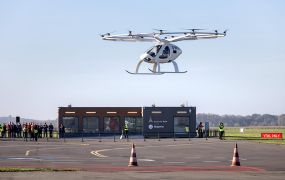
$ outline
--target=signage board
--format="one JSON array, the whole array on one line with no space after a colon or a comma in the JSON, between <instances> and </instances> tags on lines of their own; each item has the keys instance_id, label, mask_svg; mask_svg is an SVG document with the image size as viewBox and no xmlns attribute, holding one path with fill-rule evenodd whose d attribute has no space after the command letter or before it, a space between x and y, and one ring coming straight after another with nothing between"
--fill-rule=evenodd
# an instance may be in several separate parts
<instances>
[{"instance_id":1,"label":"signage board","mask_svg":"<svg viewBox=\"0 0 285 180\"><path fill-rule=\"evenodd\" d=\"M276 139L274 138L278 139L282 139L283 138L282 133L261 133L261 138Z\"/></svg>"},{"instance_id":2,"label":"signage board","mask_svg":"<svg viewBox=\"0 0 285 180\"><path fill-rule=\"evenodd\" d=\"M144 130L143 128L144 135L145 137L152 136L158 136L158 132L160 137L172 137L174 133L177 137L181 135L186 137L190 136L194 136L194 133L189 135L189 132L195 132L196 120L196 112L194 107L144 107L143 110L143 124ZM189 113L189 110L191 110L191 113ZM195 135L196 137L196 132Z\"/></svg>"}]
</instances>

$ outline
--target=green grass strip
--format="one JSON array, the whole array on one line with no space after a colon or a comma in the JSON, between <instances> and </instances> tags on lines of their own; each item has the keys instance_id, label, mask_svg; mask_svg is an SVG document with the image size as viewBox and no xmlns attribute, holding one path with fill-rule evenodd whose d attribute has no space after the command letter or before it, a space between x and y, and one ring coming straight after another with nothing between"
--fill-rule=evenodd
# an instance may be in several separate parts
<instances>
[{"instance_id":1,"label":"green grass strip","mask_svg":"<svg viewBox=\"0 0 285 180\"><path fill-rule=\"evenodd\" d=\"M258 137L251 137L235 136L228 136L224 138L227 140L241 140L252 141L260 143L273 144L285 145L285 139L265 139Z\"/></svg>"},{"instance_id":2,"label":"green grass strip","mask_svg":"<svg viewBox=\"0 0 285 180\"><path fill-rule=\"evenodd\" d=\"M267 139L261 138L261 133L282 133L284 138L285 134L285 128L283 127L243 127L243 132L240 132L241 127L227 127L229 128L225 128L225 139L230 140L241 140L252 141L260 143L273 144L285 145L285 139Z\"/></svg>"}]
</instances>

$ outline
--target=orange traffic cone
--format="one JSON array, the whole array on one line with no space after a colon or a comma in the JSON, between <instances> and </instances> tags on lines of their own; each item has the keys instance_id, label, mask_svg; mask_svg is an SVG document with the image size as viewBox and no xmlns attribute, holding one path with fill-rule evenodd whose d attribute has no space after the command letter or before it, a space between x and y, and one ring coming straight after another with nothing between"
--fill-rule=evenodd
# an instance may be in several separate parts
<instances>
[{"instance_id":1,"label":"orange traffic cone","mask_svg":"<svg viewBox=\"0 0 285 180\"><path fill-rule=\"evenodd\" d=\"M230 166L240 166L239 156L238 151L237 142L236 145L234 149L233 160L232 161L232 165Z\"/></svg>"},{"instance_id":2,"label":"orange traffic cone","mask_svg":"<svg viewBox=\"0 0 285 180\"><path fill-rule=\"evenodd\" d=\"M128 166L130 167L134 166L138 166L137 160L136 157L135 146L133 142L132 147L131 154L129 164Z\"/></svg>"}]
</instances>

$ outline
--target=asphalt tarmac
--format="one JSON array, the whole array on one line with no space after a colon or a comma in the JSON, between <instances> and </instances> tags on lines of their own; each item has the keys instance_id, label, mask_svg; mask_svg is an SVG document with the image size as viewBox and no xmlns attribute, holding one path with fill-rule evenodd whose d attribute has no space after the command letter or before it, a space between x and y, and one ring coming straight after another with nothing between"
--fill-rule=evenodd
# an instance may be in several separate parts
<instances>
[{"instance_id":1,"label":"asphalt tarmac","mask_svg":"<svg viewBox=\"0 0 285 180\"><path fill-rule=\"evenodd\" d=\"M160 141L156 139L131 139L128 141L124 139L113 142L113 139L105 139L100 142L96 139L85 139L83 143L80 139L71 139L51 141L47 142L43 140L36 142L31 141L25 142L19 140L15 141L6 141L0 140L0 163L1 167L31 167L65 169L73 169L77 172L44 172L22 173L0 173L0 179L22 179L25 177L30 180L34 177L44 177L40 179L83 179L90 179L95 177L109 179L190 179L232 179L242 179L246 178L253 179L284 179L285 175L285 145L260 144L255 142L245 141L237 141L239 157L241 167L231 167L233 157L233 153L236 141L219 140L215 138L205 139L194 138L189 141L188 139L160 139ZM137 157L138 167L128 167L131 151L132 142L134 143Z\"/></svg>"}]
</instances>

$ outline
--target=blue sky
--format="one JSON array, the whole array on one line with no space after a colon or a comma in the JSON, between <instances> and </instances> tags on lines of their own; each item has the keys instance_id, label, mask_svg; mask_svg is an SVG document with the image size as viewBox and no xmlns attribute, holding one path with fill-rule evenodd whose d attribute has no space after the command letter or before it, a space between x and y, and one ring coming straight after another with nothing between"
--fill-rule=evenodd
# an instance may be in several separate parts
<instances>
[{"instance_id":1,"label":"blue sky","mask_svg":"<svg viewBox=\"0 0 285 180\"><path fill-rule=\"evenodd\" d=\"M70 105L77 106L149 106L154 103L158 106L178 106L183 103L193 106L197 106L197 113L235 114L246 115L256 113L283 114L285 105L285 85L284 81L285 73L285 39L283 35L285 27L285 2L281 0L264 1L260 0L254 0L228 1L224 0L208 1L167 1L163 0L151 1L134 1L126 0L109 2L105 1L59 1L55 0L43 1L20 1L1 0L0 8L0 116L17 115L22 117L42 119L55 119L57 115L57 107ZM146 43L110 42L101 40L98 34L113 31L126 34L128 29L137 32L152 32L154 27L175 31L185 28L205 28L209 30L219 29L220 30L229 29L227 37L213 40L189 41L174 43L184 51L177 61L181 70L188 70L187 74L167 74L160 76L133 76L126 73L125 69L133 71L138 61L139 56L154 44ZM161 67L167 69L168 64ZM151 67L145 64L145 68Z\"/></svg>"}]
</instances>

